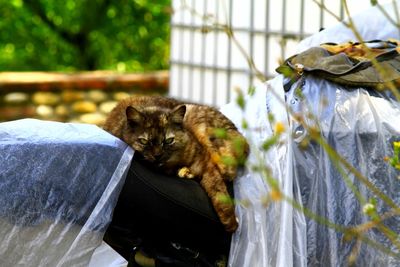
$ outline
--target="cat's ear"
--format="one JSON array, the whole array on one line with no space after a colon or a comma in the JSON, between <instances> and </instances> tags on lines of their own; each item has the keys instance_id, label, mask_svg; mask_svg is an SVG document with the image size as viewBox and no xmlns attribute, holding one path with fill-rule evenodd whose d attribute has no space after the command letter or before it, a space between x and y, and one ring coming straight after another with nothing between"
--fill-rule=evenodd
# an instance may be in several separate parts
<instances>
[{"instance_id":1,"label":"cat's ear","mask_svg":"<svg viewBox=\"0 0 400 267\"><path fill-rule=\"evenodd\" d=\"M143 119L143 117L141 113L138 110L131 106L128 106L126 109L126 115L128 123L133 126L141 123Z\"/></svg>"},{"instance_id":2,"label":"cat's ear","mask_svg":"<svg viewBox=\"0 0 400 267\"><path fill-rule=\"evenodd\" d=\"M186 107L185 105L181 105L175 108L171 112L170 118L173 123L176 123L181 124L183 121L186 111Z\"/></svg>"}]
</instances>

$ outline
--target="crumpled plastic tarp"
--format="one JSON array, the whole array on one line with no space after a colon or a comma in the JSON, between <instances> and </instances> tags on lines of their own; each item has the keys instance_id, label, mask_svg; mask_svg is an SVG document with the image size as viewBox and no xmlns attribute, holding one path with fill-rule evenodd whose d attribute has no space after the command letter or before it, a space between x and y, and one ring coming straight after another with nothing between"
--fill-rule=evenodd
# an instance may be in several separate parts
<instances>
[{"instance_id":1,"label":"crumpled plastic tarp","mask_svg":"<svg viewBox=\"0 0 400 267\"><path fill-rule=\"evenodd\" d=\"M318 223L293 206L289 201L266 201L271 191L270 185L260 173L260 166L268 166L282 193L303 207L340 225L347 226L355 226L370 220L363 211L364 204L359 201L325 151L316 142L311 142L306 149L299 148L308 133L295 119L285 106L286 105L296 112L311 113L316 117L325 140L345 159L366 177L398 206L400 205L400 186L399 173L383 159L393 155L393 141L400 141L400 104L387 92L379 92L362 88L348 88L311 76L306 76L285 93L284 89L285 79L280 75L261 86L256 88L254 95L246 97L245 109L241 110L234 102L222 107L222 112L235 122L237 126L243 125L243 120L247 120L247 129L240 129L251 144L251 153L246 171L234 181L235 197L237 201L236 210L240 226L233 236L228 266L238 267L247 266L269 267L274 266L284 267L291 266L348 266L350 254L357 245L354 239L345 240L343 233ZM400 258L389 255L390 252L399 253L391 241L379 231L373 229L365 232L367 237L387 249L388 254L364 242L356 255L355 266L400 266ZM399 30L390 25L378 10L375 8L355 17L361 31L369 40L376 39L399 38ZM342 24L321 32L302 42L299 47L299 51L326 42L343 42L355 39ZM376 199L376 207L380 214L390 210L389 206L384 203L345 168L349 181L360 191L366 202ZM282 141L265 152L261 148L263 142L274 135L274 125L267 117L272 114L276 121L284 124L287 131L282 137ZM400 219L398 215L385 220L385 225L398 235L400 234ZM373 13L375 19L370 21Z\"/></svg>"},{"instance_id":2,"label":"crumpled plastic tarp","mask_svg":"<svg viewBox=\"0 0 400 267\"><path fill-rule=\"evenodd\" d=\"M117 200L134 152L123 142L93 125L62 123L25 119L0 124L0 266L87 266L95 248L101 244L104 233L111 220L112 212Z\"/></svg>"}]
</instances>

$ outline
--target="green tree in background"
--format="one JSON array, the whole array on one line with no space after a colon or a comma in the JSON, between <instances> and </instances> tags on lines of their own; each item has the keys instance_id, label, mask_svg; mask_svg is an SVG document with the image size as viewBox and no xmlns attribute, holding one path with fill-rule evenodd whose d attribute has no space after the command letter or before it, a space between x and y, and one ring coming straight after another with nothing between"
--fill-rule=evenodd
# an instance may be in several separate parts
<instances>
[{"instance_id":1,"label":"green tree in background","mask_svg":"<svg viewBox=\"0 0 400 267\"><path fill-rule=\"evenodd\" d=\"M170 0L147 1L141 0L0 0L0 71L54 70L61 71L88 70L104 69L126 71L142 71L168 68L169 47Z\"/></svg>"}]
</instances>

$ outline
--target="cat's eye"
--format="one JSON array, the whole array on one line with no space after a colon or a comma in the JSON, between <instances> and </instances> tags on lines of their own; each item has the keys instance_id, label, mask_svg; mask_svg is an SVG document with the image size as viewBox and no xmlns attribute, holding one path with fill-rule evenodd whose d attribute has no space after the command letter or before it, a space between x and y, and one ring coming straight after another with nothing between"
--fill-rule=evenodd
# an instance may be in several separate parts
<instances>
[{"instance_id":1,"label":"cat's eye","mask_svg":"<svg viewBox=\"0 0 400 267\"><path fill-rule=\"evenodd\" d=\"M140 138L138 139L139 141L142 145L146 145L148 142L148 140L144 138Z\"/></svg>"},{"instance_id":2,"label":"cat's eye","mask_svg":"<svg viewBox=\"0 0 400 267\"><path fill-rule=\"evenodd\" d=\"M171 144L174 142L174 138L172 137L165 139L164 144L170 145Z\"/></svg>"}]
</instances>

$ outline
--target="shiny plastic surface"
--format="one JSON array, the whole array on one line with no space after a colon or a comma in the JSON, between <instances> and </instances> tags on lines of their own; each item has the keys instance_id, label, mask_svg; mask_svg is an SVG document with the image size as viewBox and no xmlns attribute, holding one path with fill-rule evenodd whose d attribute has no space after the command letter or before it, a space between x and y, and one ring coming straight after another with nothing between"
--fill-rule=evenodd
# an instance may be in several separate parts
<instances>
[{"instance_id":1,"label":"shiny plastic surface","mask_svg":"<svg viewBox=\"0 0 400 267\"><path fill-rule=\"evenodd\" d=\"M130 164L133 152L126 144L93 125L58 123L27 119L0 124L0 266L87 266L94 250L101 243L104 232L111 220L112 212L124 181L126 172Z\"/></svg>"}]
</instances>

